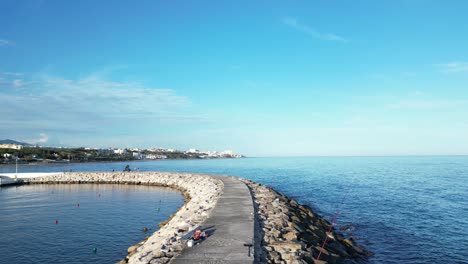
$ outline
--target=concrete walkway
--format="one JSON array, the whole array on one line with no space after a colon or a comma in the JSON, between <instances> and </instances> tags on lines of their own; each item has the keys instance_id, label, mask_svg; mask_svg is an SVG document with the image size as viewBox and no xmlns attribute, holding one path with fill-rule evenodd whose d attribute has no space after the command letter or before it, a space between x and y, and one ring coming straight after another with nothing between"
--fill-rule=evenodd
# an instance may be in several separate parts
<instances>
[{"instance_id":1,"label":"concrete walkway","mask_svg":"<svg viewBox=\"0 0 468 264\"><path fill-rule=\"evenodd\" d=\"M250 249L250 256L248 256L249 248L243 245L246 243L254 244L254 212L253 201L249 190L245 184L238 180L231 177L220 177L224 184L223 194L219 199L216 206L213 210L211 216L204 222L202 227L215 232L199 244L192 247L184 249L180 255L171 261L172 263L254 263L254 258L253 245Z\"/></svg>"}]
</instances>

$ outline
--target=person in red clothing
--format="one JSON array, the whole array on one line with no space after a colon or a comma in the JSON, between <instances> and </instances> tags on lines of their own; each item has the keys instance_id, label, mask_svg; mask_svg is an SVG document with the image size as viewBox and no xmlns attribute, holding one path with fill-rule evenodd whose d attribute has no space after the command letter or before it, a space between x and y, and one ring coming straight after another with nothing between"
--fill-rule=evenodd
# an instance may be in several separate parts
<instances>
[{"instance_id":1,"label":"person in red clothing","mask_svg":"<svg viewBox=\"0 0 468 264\"><path fill-rule=\"evenodd\" d=\"M193 239L196 241L202 238L200 236L201 234L201 230L197 229L194 234Z\"/></svg>"}]
</instances>

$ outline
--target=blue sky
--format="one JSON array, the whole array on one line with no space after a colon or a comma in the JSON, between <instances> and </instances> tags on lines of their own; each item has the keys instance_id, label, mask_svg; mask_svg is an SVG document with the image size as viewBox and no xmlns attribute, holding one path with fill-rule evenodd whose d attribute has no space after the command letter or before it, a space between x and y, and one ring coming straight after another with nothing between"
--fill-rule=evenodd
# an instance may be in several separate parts
<instances>
[{"instance_id":1,"label":"blue sky","mask_svg":"<svg viewBox=\"0 0 468 264\"><path fill-rule=\"evenodd\" d=\"M109 147L173 147L181 149L223 150L228 149L251 156L292 155L387 155L468 154L468 31L467 2L462 1L96 1L0 0L0 139L8 138L46 145Z\"/></svg>"}]
</instances>

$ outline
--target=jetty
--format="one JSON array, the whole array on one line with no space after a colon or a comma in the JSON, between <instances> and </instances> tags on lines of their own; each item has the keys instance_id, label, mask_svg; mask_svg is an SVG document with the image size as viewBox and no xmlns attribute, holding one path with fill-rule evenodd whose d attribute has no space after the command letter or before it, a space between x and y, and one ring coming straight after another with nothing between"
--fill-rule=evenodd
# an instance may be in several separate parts
<instances>
[{"instance_id":1,"label":"jetty","mask_svg":"<svg viewBox=\"0 0 468 264\"><path fill-rule=\"evenodd\" d=\"M199 243L187 248L171 262L176 264L191 263L250 263L254 263L254 250L252 246L254 243L254 210L253 201L248 188L244 183L233 177L218 177L223 181L224 187L223 192L209 218L202 225L212 231L210 235Z\"/></svg>"},{"instance_id":2,"label":"jetty","mask_svg":"<svg viewBox=\"0 0 468 264\"><path fill-rule=\"evenodd\" d=\"M153 172L66 172L39 176L35 174L27 175L24 181L29 184L80 184L84 183L105 184L131 184L169 187L182 191L187 201L168 219L160 224L160 229L136 244L127 249L128 254L120 263L242 263L337 263L347 259L366 258L370 253L334 230L333 225L313 212L309 207L298 204L295 200L283 195L268 187L252 181L235 177L185 173ZM207 232L207 237L200 240L191 240L191 234L198 228Z\"/></svg>"}]
</instances>

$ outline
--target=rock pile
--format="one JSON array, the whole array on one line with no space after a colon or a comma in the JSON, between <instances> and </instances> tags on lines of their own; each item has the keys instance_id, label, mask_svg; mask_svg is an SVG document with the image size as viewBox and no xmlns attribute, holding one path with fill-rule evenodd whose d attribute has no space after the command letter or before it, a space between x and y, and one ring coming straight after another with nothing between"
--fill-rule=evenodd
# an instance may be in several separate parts
<instances>
[{"instance_id":1,"label":"rock pile","mask_svg":"<svg viewBox=\"0 0 468 264\"><path fill-rule=\"evenodd\" d=\"M373 254L358 246L349 239L346 239L343 235L333 232L327 233L330 228L330 223L312 212L308 207L299 204L294 200L287 197L277 192L270 188L248 180L242 179L250 189L254 198L254 203L256 214L256 224L255 245L256 261L262 263L352 263L354 259L364 258ZM321 249L323 242L328 235L326 247L322 250ZM321 250L320 262L316 259Z\"/></svg>"},{"instance_id":2,"label":"rock pile","mask_svg":"<svg viewBox=\"0 0 468 264\"><path fill-rule=\"evenodd\" d=\"M180 253L185 246L181 239L184 234L198 226L207 219L221 194L224 187L222 181L208 175L182 173L136 172L92 172L86 173L83 172L79 173L67 173L42 177L26 179L27 183L33 183L37 184L46 183L52 184L59 183L101 183L124 184L140 184L166 187L170 187L181 191L186 198L185 204L174 214L168 219L160 224L160 229L141 242L128 248L128 256L120 263L168 263L172 258Z\"/></svg>"}]
</instances>

